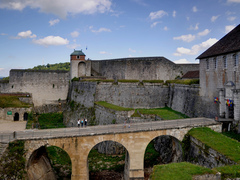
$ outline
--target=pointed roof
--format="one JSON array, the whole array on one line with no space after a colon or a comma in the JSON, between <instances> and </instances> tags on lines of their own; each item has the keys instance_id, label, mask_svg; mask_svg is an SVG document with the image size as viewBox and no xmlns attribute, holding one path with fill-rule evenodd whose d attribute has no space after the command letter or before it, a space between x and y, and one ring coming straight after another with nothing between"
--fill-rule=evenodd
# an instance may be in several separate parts
<instances>
[{"instance_id":1,"label":"pointed roof","mask_svg":"<svg viewBox=\"0 0 240 180\"><path fill-rule=\"evenodd\" d=\"M75 50L74 48L74 52L69 56L75 55L79 56L77 55L81 56L80 55L86 56L85 55L82 51L83 50Z\"/></svg>"},{"instance_id":2,"label":"pointed roof","mask_svg":"<svg viewBox=\"0 0 240 180\"><path fill-rule=\"evenodd\" d=\"M222 38L212 46L209 48L195 59L200 59L207 58L219 55L227 54L228 53L232 53L238 51L240 51L240 24L236 27Z\"/></svg>"}]
</instances>

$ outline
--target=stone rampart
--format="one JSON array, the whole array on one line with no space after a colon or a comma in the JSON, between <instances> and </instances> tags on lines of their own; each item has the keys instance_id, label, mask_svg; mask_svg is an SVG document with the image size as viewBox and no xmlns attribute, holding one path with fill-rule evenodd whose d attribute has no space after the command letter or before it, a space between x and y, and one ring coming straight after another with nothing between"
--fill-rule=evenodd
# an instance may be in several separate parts
<instances>
[{"instance_id":1,"label":"stone rampart","mask_svg":"<svg viewBox=\"0 0 240 180\"><path fill-rule=\"evenodd\" d=\"M14 93L18 92L27 93L31 93L32 95L34 106L41 106L45 104L57 104L59 99L64 100L66 100L68 91L69 83L69 73L68 71L64 71L36 70L11 70L10 73L9 83L0 83L0 92L3 93Z\"/></svg>"},{"instance_id":2,"label":"stone rampart","mask_svg":"<svg viewBox=\"0 0 240 180\"><path fill-rule=\"evenodd\" d=\"M92 61L92 71L105 77L108 79L125 79L148 80L162 80L167 81L165 80L175 79L178 75L180 77L188 71L195 70L199 70L199 64L188 64L180 65L176 64L169 60L163 57L141 57L137 58L125 58L117 59Z\"/></svg>"}]
</instances>

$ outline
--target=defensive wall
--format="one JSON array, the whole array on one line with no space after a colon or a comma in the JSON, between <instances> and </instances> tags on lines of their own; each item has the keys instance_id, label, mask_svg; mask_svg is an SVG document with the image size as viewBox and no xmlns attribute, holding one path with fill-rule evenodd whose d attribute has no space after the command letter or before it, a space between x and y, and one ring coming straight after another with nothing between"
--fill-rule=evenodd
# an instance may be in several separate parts
<instances>
[{"instance_id":1,"label":"defensive wall","mask_svg":"<svg viewBox=\"0 0 240 180\"><path fill-rule=\"evenodd\" d=\"M69 100L76 108L74 111L70 110L66 111L67 115L65 121L68 125L76 124L76 119L85 117L89 120L93 117L98 121L92 124L108 124L114 121L118 123L123 123L126 118L131 116L131 114L124 112L119 112L108 110L95 105L94 102L99 101L105 101L112 104L124 107L135 108L158 108L167 106L191 117L215 117L218 112L218 105L213 102L206 101L199 96L199 85L186 85L178 84L164 85L161 83L127 83L101 82L79 81L74 81L71 85L69 93ZM91 113L88 113L90 109Z\"/></svg>"},{"instance_id":2,"label":"defensive wall","mask_svg":"<svg viewBox=\"0 0 240 180\"><path fill-rule=\"evenodd\" d=\"M147 145L155 138L159 136L166 135L171 136L175 138L179 141L183 141L184 135L193 127L172 127L168 129L153 129L142 131L133 131L129 130L124 132L118 133L112 133L92 134L79 136L63 137L36 138L36 139L29 138L28 140L25 140L25 149L27 150L26 154L27 170L30 177L39 175L34 173L35 170L39 171L42 169L37 167L37 159L40 159L41 152L37 151L42 147L47 146L56 146L61 148L67 152L71 160L72 164L72 173L71 180L80 179L89 180L88 159L88 155L92 148L99 143L106 141L113 141L117 142L121 144L126 148L127 154L125 164L124 179L136 180L139 179L144 179L144 156ZM205 125L218 132L221 132L221 124L217 123ZM32 157L35 153L36 157Z\"/></svg>"},{"instance_id":3,"label":"defensive wall","mask_svg":"<svg viewBox=\"0 0 240 180\"><path fill-rule=\"evenodd\" d=\"M163 57L140 57L138 58L123 58L119 59L101 60L91 60L92 74L94 73L98 76L100 75L109 79L125 79L146 80L165 80L163 81L174 79L177 77L180 77L188 71L199 70L199 64L176 64L169 60Z\"/></svg>"},{"instance_id":4,"label":"defensive wall","mask_svg":"<svg viewBox=\"0 0 240 180\"><path fill-rule=\"evenodd\" d=\"M69 72L67 71L60 71L36 70L20 70L14 69L10 71L9 83L4 82L0 82L0 93L14 93L19 92L26 93L30 93L32 96L34 106L41 106L45 104L54 104L58 103L58 100L66 100L69 86Z\"/></svg>"}]
</instances>

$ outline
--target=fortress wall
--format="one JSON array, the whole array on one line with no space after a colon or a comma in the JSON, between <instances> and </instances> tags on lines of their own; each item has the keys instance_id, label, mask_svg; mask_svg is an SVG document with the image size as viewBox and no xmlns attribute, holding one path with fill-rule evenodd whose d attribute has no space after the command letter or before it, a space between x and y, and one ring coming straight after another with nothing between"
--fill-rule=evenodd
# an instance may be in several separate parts
<instances>
[{"instance_id":1,"label":"fortress wall","mask_svg":"<svg viewBox=\"0 0 240 180\"><path fill-rule=\"evenodd\" d=\"M115 85L111 83L101 83L97 85L95 101L100 101L107 101L106 102L120 106L126 107L141 108L148 108L163 107L166 105L164 104L168 102L168 91L169 93L168 87L161 85L163 84L158 84L154 83L146 85L139 85L139 83L118 83L118 85Z\"/></svg>"},{"instance_id":2,"label":"fortress wall","mask_svg":"<svg viewBox=\"0 0 240 180\"><path fill-rule=\"evenodd\" d=\"M0 93L7 92L9 90L10 86L8 81L0 81Z\"/></svg>"},{"instance_id":3,"label":"fortress wall","mask_svg":"<svg viewBox=\"0 0 240 180\"><path fill-rule=\"evenodd\" d=\"M200 88L199 85L185 85L175 84L170 86L169 104L169 108L170 107L175 110L187 115L191 117L211 117L211 118L215 117L218 113L218 105L214 104L214 100L209 98L205 99L199 95Z\"/></svg>"},{"instance_id":4,"label":"fortress wall","mask_svg":"<svg viewBox=\"0 0 240 180\"><path fill-rule=\"evenodd\" d=\"M167 80L174 79L178 76L181 76L188 71L193 70L198 70L199 66L198 64L184 64L178 65L167 59L163 57L145 57L143 58L128 58L108 60L92 61L92 69L108 79L126 79L149 80L162 80L166 81Z\"/></svg>"},{"instance_id":5,"label":"fortress wall","mask_svg":"<svg viewBox=\"0 0 240 180\"><path fill-rule=\"evenodd\" d=\"M69 83L69 72L67 71L46 71L26 70L10 70L9 88L2 89L2 93L15 93L17 92L30 93L32 94L33 102L35 106L40 106L45 104L49 104L56 103L59 99L64 100L66 100L68 91Z\"/></svg>"}]
</instances>

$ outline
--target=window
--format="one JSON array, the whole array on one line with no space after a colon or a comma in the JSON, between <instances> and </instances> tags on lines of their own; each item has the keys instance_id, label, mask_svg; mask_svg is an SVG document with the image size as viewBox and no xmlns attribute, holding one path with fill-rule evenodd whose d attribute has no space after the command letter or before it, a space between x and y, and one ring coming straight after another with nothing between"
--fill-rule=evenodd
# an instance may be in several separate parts
<instances>
[{"instance_id":1,"label":"window","mask_svg":"<svg viewBox=\"0 0 240 180\"><path fill-rule=\"evenodd\" d=\"M207 69L209 69L209 60L207 59L206 61L207 65Z\"/></svg>"},{"instance_id":2,"label":"window","mask_svg":"<svg viewBox=\"0 0 240 180\"><path fill-rule=\"evenodd\" d=\"M234 62L234 66L238 66L239 62L238 58L238 54L234 54L233 56Z\"/></svg>"},{"instance_id":3,"label":"window","mask_svg":"<svg viewBox=\"0 0 240 180\"><path fill-rule=\"evenodd\" d=\"M224 61L224 68L227 68L227 56L225 56L223 57Z\"/></svg>"},{"instance_id":4,"label":"window","mask_svg":"<svg viewBox=\"0 0 240 180\"><path fill-rule=\"evenodd\" d=\"M80 56L77 56L77 59L80 59Z\"/></svg>"},{"instance_id":5,"label":"window","mask_svg":"<svg viewBox=\"0 0 240 180\"><path fill-rule=\"evenodd\" d=\"M217 68L217 62L218 64L217 58L214 58L214 66L216 70Z\"/></svg>"}]
</instances>

